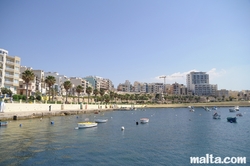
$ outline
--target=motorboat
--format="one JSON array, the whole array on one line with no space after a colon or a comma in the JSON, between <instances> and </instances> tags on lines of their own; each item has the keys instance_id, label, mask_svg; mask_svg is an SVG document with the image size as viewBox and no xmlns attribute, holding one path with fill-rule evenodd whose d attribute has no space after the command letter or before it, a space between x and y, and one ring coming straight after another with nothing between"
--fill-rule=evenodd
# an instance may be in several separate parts
<instances>
[{"instance_id":1,"label":"motorboat","mask_svg":"<svg viewBox=\"0 0 250 166\"><path fill-rule=\"evenodd\" d=\"M211 110L217 110L217 107L215 106L211 108L213 109Z\"/></svg>"},{"instance_id":2,"label":"motorboat","mask_svg":"<svg viewBox=\"0 0 250 166\"><path fill-rule=\"evenodd\" d=\"M190 109L190 112L194 112L195 110L194 109Z\"/></svg>"},{"instance_id":3,"label":"motorboat","mask_svg":"<svg viewBox=\"0 0 250 166\"><path fill-rule=\"evenodd\" d=\"M236 112L236 109L232 108L231 109L230 107L229 112Z\"/></svg>"},{"instance_id":4,"label":"motorboat","mask_svg":"<svg viewBox=\"0 0 250 166\"><path fill-rule=\"evenodd\" d=\"M239 113L237 114L235 115L237 116L244 116L240 113Z\"/></svg>"},{"instance_id":5,"label":"motorboat","mask_svg":"<svg viewBox=\"0 0 250 166\"><path fill-rule=\"evenodd\" d=\"M227 117L227 121L231 123L236 123L237 122L237 118L235 117Z\"/></svg>"},{"instance_id":6,"label":"motorboat","mask_svg":"<svg viewBox=\"0 0 250 166\"><path fill-rule=\"evenodd\" d=\"M0 121L0 126L7 126L8 124L8 122L6 121Z\"/></svg>"},{"instance_id":7,"label":"motorboat","mask_svg":"<svg viewBox=\"0 0 250 166\"><path fill-rule=\"evenodd\" d=\"M237 111L239 111L239 106L235 106L234 109Z\"/></svg>"},{"instance_id":8,"label":"motorboat","mask_svg":"<svg viewBox=\"0 0 250 166\"><path fill-rule=\"evenodd\" d=\"M208 107L204 107L205 111L211 111Z\"/></svg>"},{"instance_id":9,"label":"motorboat","mask_svg":"<svg viewBox=\"0 0 250 166\"><path fill-rule=\"evenodd\" d=\"M216 111L213 115L213 119L220 119L221 114L220 116Z\"/></svg>"},{"instance_id":10,"label":"motorboat","mask_svg":"<svg viewBox=\"0 0 250 166\"><path fill-rule=\"evenodd\" d=\"M235 106L234 108L230 108L229 110L230 112L234 112L239 111L239 106Z\"/></svg>"},{"instance_id":11,"label":"motorboat","mask_svg":"<svg viewBox=\"0 0 250 166\"><path fill-rule=\"evenodd\" d=\"M95 119L95 122L98 123L105 123L109 120L107 119Z\"/></svg>"},{"instance_id":12,"label":"motorboat","mask_svg":"<svg viewBox=\"0 0 250 166\"><path fill-rule=\"evenodd\" d=\"M149 119L147 118L141 118L140 121L142 124L148 123L149 121Z\"/></svg>"},{"instance_id":13,"label":"motorboat","mask_svg":"<svg viewBox=\"0 0 250 166\"><path fill-rule=\"evenodd\" d=\"M99 123L91 122L80 122L79 121L78 126L79 129L84 128L96 127L98 124Z\"/></svg>"}]
</instances>

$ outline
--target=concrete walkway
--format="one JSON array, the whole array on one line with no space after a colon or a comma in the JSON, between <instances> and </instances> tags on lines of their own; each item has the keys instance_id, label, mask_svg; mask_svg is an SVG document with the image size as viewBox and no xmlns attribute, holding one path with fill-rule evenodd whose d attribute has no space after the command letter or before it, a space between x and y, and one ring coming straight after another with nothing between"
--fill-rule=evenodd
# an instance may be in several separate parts
<instances>
[{"instance_id":1,"label":"concrete walkway","mask_svg":"<svg viewBox=\"0 0 250 166\"><path fill-rule=\"evenodd\" d=\"M94 109L96 110L91 109L92 110L62 110L44 111L38 111L16 112L0 112L0 120L17 120L26 119L39 118L46 117L57 116L74 115L80 114L97 113L101 113L99 112L114 110L112 109Z\"/></svg>"}]
</instances>

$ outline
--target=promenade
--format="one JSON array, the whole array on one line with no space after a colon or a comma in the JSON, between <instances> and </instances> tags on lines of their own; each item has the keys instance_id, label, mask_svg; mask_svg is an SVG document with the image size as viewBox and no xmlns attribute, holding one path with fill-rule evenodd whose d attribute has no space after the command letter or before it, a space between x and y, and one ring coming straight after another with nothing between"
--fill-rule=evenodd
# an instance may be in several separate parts
<instances>
[{"instance_id":1,"label":"promenade","mask_svg":"<svg viewBox=\"0 0 250 166\"><path fill-rule=\"evenodd\" d=\"M232 107L236 106L245 107L250 107L250 101L242 101L240 102L220 102L198 103L192 103L170 104L157 104L143 105L125 104L105 105L95 104L97 105L91 104L82 104L84 105L76 104L38 104L16 103L6 103L5 106L4 112L0 112L0 120L15 120L26 119L39 118L55 116L62 116L71 115L84 114L99 113L105 111L120 110L124 109L139 108L178 108L191 106L196 107L211 107L215 106L220 107Z\"/></svg>"}]
</instances>

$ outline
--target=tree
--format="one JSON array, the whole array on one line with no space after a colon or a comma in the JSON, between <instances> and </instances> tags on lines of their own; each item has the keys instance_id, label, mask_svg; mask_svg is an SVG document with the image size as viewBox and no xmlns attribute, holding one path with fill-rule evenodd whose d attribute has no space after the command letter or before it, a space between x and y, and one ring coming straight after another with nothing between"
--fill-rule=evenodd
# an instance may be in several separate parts
<instances>
[{"instance_id":1,"label":"tree","mask_svg":"<svg viewBox=\"0 0 250 166\"><path fill-rule=\"evenodd\" d=\"M99 93L98 89L94 89L93 92L93 93L95 96L95 103L97 101L96 98L96 97Z\"/></svg>"},{"instance_id":2,"label":"tree","mask_svg":"<svg viewBox=\"0 0 250 166\"><path fill-rule=\"evenodd\" d=\"M45 79L45 83L48 85L49 89L49 100L50 102L51 91L52 93L51 89L54 84L55 84L56 80L54 76L47 76ZM52 96L52 100L53 102L53 98Z\"/></svg>"},{"instance_id":3,"label":"tree","mask_svg":"<svg viewBox=\"0 0 250 166\"><path fill-rule=\"evenodd\" d=\"M28 70L25 70L22 74L22 78L26 85L26 102L28 102L28 96L27 98L28 94L28 85L30 81L34 80L35 76L35 75L32 70L26 69Z\"/></svg>"},{"instance_id":4,"label":"tree","mask_svg":"<svg viewBox=\"0 0 250 166\"><path fill-rule=\"evenodd\" d=\"M99 93L101 96L102 102L103 100L103 96L105 93L104 89L101 88Z\"/></svg>"},{"instance_id":5,"label":"tree","mask_svg":"<svg viewBox=\"0 0 250 166\"><path fill-rule=\"evenodd\" d=\"M87 87L86 92L88 95L88 102L89 104L89 99L90 95L92 92L92 88L91 87Z\"/></svg>"},{"instance_id":6,"label":"tree","mask_svg":"<svg viewBox=\"0 0 250 166\"><path fill-rule=\"evenodd\" d=\"M110 96L106 94L104 96L105 103L108 104L110 100Z\"/></svg>"},{"instance_id":7,"label":"tree","mask_svg":"<svg viewBox=\"0 0 250 166\"><path fill-rule=\"evenodd\" d=\"M4 94L9 95L11 98L13 93L10 89L5 88L1 88L1 93Z\"/></svg>"},{"instance_id":8,"label":"tree","mask_svg":"<svg viewBox=\"0 0 250 166\"><path fill-rule=\"evenodd\" d=\"M63 84L64 87L66 91L66 99L65 103L67 103L68 90L71 88L72 88L72 83L69 81L65 81Z\"/></svg>"},{"instance_id":9,"label":"tree","mask_svg":"<svg viewBox=\"0 0 250 166\"><path fill-rule=\"evenodd\" d=\"M110 100L112 101L114 98L114 92L112 91L109 92Z\"/></svg>"},{"instance_id":10,"label":"tree","mask_svg":"<svg viewBox=\"0 0 250 166\"><path fill-rule=\"evenodd\" d=\"M76 92L78 93L78 104L79 102L79 97L81 92L83 92L83 87L80 85L79 84L76 88Z\"/></svg>"}]
</instances>

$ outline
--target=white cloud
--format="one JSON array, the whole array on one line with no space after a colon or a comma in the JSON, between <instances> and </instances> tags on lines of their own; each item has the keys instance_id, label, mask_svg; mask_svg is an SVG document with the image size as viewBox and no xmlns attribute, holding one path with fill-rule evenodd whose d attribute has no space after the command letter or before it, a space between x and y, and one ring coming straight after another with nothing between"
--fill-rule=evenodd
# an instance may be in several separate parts
<instances>
[{"instance_id":1,"label":"white cloud","mask_svg":"<svg viewBox=\"0 0 250 166\"><path fill-rule=\"evenodd\" d=\"M199 72L198 70L194 69L186 72L178 72L168 75L160 75L156 77L155 77L152 79L156 82L164 82L164 78L159 78L162 77L166 76L165 80L166 82L166 84L171 84L175 82L179 83L186 84L186 75L190 73L191 72ZM217 69L216 68L212 68L212 69L205 73L209 74L209 79L212 80L215 78L222 76L227 73L226 72L225 70L217 71Z\"/></svg>"},{"instance_id":2,"label":"white cloud","mask_svg":"<svg viewBox=\"0 0 250 166\"><path fill-rule=\"evenodd\" d=\"M216 68L213 68L206 73L209 74L209 79L212 80L216 78L220 77L226 74L226 70L223 69L219 71L218 72Z\"/></svg>"}]
</instances>

